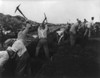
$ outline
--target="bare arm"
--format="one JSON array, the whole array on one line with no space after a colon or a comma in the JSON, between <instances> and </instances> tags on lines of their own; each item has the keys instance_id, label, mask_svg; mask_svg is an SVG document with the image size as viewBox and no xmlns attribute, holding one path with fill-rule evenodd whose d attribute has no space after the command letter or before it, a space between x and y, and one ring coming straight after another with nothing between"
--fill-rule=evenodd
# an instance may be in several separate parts
<instances>
[{"instance_id":1,"label":"bare arm","mask_svg":"<svg viewBox=\"0 0 100 78\"><path fill-rule=\"evenodd\" d=\"M22 32L23 34L27 34L29 30L30 26L26 26L26 27Z\"/></svg>"}]
</instances>

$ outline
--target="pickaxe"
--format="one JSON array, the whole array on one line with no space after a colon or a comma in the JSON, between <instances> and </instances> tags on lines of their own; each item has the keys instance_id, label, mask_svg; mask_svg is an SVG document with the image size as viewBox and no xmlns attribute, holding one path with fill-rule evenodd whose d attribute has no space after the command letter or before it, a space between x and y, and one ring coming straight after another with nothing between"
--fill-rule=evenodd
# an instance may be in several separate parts
<instances>
[{"instance_id":1,"label":"pickaxe","mask_svg":"<svg viewBox=\"0 0 100 78\"><path fill-rule=\"evenodd\" d=\"M47 19L45 12L44 14L46 22L48 22Z\"/></svg>"},{"instance_id":2,"label":"pickaxe","mask_svg":"<svg viewBox=\"0 0 100 78\"><path fill-rule=\"evenodd\" d=\"M44 24L46 20L47 23L47 18L45 14L44 12L44 15L45 17L42 23L43 24Z\"/></svg>"},{"instance_id":3,"label":"pickaxe","mask_svg":"<svg viewBox=\"0 0 100 78\"><path fill-rule=\"evenodd\" d=\"M20 12L23 17L27 20L27 19L23 13L20 9L19 6L22 4L20 4L16 7L15 14L17 10Z\"/></svg>"}]
</instances>

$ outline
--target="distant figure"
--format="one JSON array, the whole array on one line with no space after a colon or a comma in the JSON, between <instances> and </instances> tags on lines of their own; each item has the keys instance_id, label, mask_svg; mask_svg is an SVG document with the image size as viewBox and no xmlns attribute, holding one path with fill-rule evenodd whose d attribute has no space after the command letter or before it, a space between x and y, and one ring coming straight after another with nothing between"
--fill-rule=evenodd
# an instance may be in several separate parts
<instances>
[{"instance_id":1,"label":"distant figure","mask_svg":"<svg viewBox=\"0 0 100 78\"><path fill-rule=\"evenodd\" d=\"M94 26L94 17L91 17L91 21L86 23L87 28L84 35L86 35L88 32L88 38L92 37L91 36L91 32L92 28L94 28L93 24Z\"/></svg>"},{"instance_id":2,"label":"distant figure","mask_svg":"<svg viewBox=\"0 0 100 78\"><path fill-rule=\"evenodd\" d=\"M45 24L45 19L44 21L38 28L38 33L39 41L36 48L36 56L38 56L40 48L43 46L45 53L46 56L49 60L49 52L47 40L47 33L48 27L46 23Z\"/></svg>"},{"instance_id":3,"label":"distant figure","mask_svg":"<svg viewBox=\"0 0 100 78\"><path fill-rule=\"evenodd\" d=\"M60 30L56 32L58 36L58 44L59 44L61 40L64 35L65 28L60 28Z\"/></svg>"},{"instance_id":4,"label":"distant figure","mask_svg":"<svg viewBox=\"0 0 100 78\"><path fill-rule=\"evenodd\" d=\"M84 22L84 24L88 22L85 18L83 24Z\"/></svg>"},{"instance_id":5,"label":"distant figure","mask_svg":"<svg viewBox=\"0 0 100 78\"><path fill-rule=\"evenodd\" d=\"M90 22L92 27L94 24L94 17L91 17L91 21Z\"/></svg>"},{"instance_id":6,"label":"distant figure","mask_svg":"<svg viewBox=\"0 0 100 78\"><path fill-rule=\"evenodd\" d=\"M77 19L77 23L73 24L72 25L69 31L70 33L70 45L72 46L76 45L75 44L77 33L78 28L81 23L81 21Z\"/></svg>"}]
</instances>

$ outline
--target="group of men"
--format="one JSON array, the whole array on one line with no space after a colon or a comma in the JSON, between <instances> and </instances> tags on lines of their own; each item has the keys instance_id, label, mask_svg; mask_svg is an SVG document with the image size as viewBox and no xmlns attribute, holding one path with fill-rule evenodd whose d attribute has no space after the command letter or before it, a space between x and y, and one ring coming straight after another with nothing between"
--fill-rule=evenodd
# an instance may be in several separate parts
<instances>
[{"instance_id":1,"label":"group of men","mask_svg":"<svg viewBox=\"0 0 100 78\"><path fill-rule=\"evenodd\" d=\"M71 27L69 33L70 31L70 42L71 46L74 46L75 44L77 33L77 32L80 33L81 33L81 31L79 32L77 31L80 30L82 27L84 31L85 30L84 34L83 35L85 38L86 34L89 39L91 36L91 28L94 27L95 29L94 24L94 17L91 17L91 21L89 22L85 19L84 18L84 22L82 22L78 19L77 18L77 23L73 24Z\"/></svg>"},{"instance_id":2,"label":"group of men","mask_svg":"<svg viewBox=\"0 0 100 78\"><path fill-rule=\"evenodd\" d=\"M62 28L58 31L56 33L60 36L58 40L58 45L60 42L62 37L63 39L64 35L64 33L67 29L68 31L67 32L70 36L69 40L70 38L70 45L73 46L75 45L77 35L83 31L79 31L80 29L84 30L84 34L81 34L85 37L86 35L89 39L91 36L92 28L95 29L94 22L94 17L91 17L91 21L89 23L85 18L83 22L80 20L78 18L76 23L70 23L69 25L69 23L64 27L66 28Z\"/></svg>"},{"instance_id":3,"label":"group of men","mask_svg":"<svg viewBox=\"0 0 100 78\"><path fill-rule=\"evenodd\" d=\"M13 46L8 46L8 48L4 51L0 51L0 68L2 68L5 63L10 59L15 59L17 63L16 62L15 72L14 70L15 76L17 78L22 78L26 76L27 75L29 74L26 74L26 71L28 71L27 68L30 58L29 60L29 56L30 57L27 50L26 45L27 34L32 25L31 24L27 19L26 23L26 27L19 32L17 38L12 45ZM38 28L38 35L39 41L36 48L36 54L34 55L38 56L40 48L43 46L44 48L45 54L48 60L49 58L50 60L49 55L49 51L47 43L47 32L48 28L46 20L46 17L41 25L40 23L40 26Z\"/></svg>"},{"instance_id":4,"label":"group of men","mask_svg":"<svg viewBox=\"0 0 100 78\"><path fill-rule=\"evenodd\" d=\"M0 67L2 67L7 60L15 58L17 61L17 63L15 71L15 75L17 78L20 77L24 77L25 75L26 68L29 60L29 56L30 57L27 50L26 45L26 36L28 32L31 27L31 23L28 21L26 21L26 25L25 29L23 29L19 32L16 40L13 44L13 45L8 47L7 50L3 51L0 51ZM44 48L45 56L48 57L46 58L50 60L49 53L48 45L47 40L47 34L48 28L46 19L47 19L46 17L43 21L43 23L39 25L37 32L38 30L38 38L39 40L36 48L36 52L35 55L38 56L40 48L42 47ZM81 28L82 24L81 26L81 22L78 18L77 20L77 23L71 25L71 27L69 31L70 33L70 45L73 46L75 45L75 42L78 28ZM92 17L91 20L91 22L86 22L88 21L84 20L84 24L86 24L87 28L84 35L86 35L87 32L89 32L88 37L92 36L90 35L91 31L91 27L93 24L94 17ZM64 32L64 29L63 30Z\"/></svg>"}]
</instances>

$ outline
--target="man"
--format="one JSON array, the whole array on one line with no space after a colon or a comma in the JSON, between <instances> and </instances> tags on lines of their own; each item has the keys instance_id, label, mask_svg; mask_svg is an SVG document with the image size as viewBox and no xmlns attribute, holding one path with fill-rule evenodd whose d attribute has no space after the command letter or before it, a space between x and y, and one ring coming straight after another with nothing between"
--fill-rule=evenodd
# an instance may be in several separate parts
<instances>
[{"instance_id":1,"label":"man","mask_svg":"<svg viewBox=\"0 0 100 78\"><path fill-rule=\"evenodd\" d=\"M84 35L85 38L87 35L88 30L87 26L88 22L85 18L84 21L85 22L83 22L85 30Z\"/></svg>"},{"instance_id":2,"label":"man","mask_svg":"<svg viewBox=\"0 0 100 78\"><path fill-rule=\"evenodd\" d=\"M77 18L77 23L73 24L70 29L69 31L70 33L70 45L73 46L75 45L76 37L78 28L81 23L82 22L78 19Z\"/></svg>"},{"instance_id":3,"label":"man","mask_svg":"<svg viewBox=\"0 0 100 78\"><path fill-rule=\"evenodd\" d=\"M60 28L60 30L56 32L58 36L58 45L60 43L61 39L64 35L65 28Z\"/></svg>"},{"instance_id":4,"label":"man","mask_svg":"<svg viewBox=\"0 0 100 78\"><path fill-rule=\"evenodd\" d=\"M88 32L88 38L92 37L91 36L91 28L93 27L94 23L94 17L91 17L91 21L86 23L87 28L84 35L86 35Z\"/></svg>"},{"instance_id":5,"label":"man","mask_svg":"<svg viewBox=\"0 0 100 78\"><path fill-rule=\"evenodd\" d=\"M94 17L91 17L91 21L90 21L92 28L94 24Z\"/></svg>"},{"instance_id":6,"label":"man","mask_svg":"<svg viewBox=\"0 0 100 78\"><path fill-rule=\"evenodd\" d=\"M47 35L48 27L46 21L45 23L46 19L46 17L43 22L38 28L38 33L39 41L36 48L36 56L38 56L40 48L43 46L45 53L45 54L48 60L49 58L49 51L47 41Z\"/></svg>"},{"instance_id":7,"label":"man","mask_svg":"<svg viewBox=\"0 0 100 78\"><path fill-rule=\"evenodd\" d=\"M28 20L26 23L26 28L25 29L20 31L18 34L18 36L16 40L13 44L12 46L7 48L7 51L4 51L3 57L1 57L5 59L2 61L2 64L9 59L11 59L15 58L16 60L15 76L18 78L19 77L24 77L25 73L25 69L27 65L28 61L29 55L26 48L25 44L26 40L25 41L26 37L26 33L27 34L29 29L31 26L29 22Z\"/></svg>"}]
</instances>

